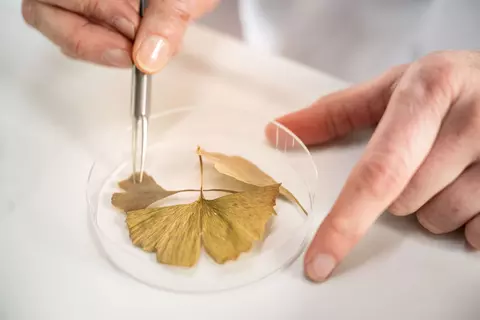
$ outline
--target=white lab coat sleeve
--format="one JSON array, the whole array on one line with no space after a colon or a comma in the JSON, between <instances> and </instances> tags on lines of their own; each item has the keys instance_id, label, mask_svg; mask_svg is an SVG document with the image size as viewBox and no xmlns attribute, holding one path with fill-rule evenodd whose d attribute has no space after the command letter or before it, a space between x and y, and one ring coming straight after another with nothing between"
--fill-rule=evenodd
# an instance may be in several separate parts
<instances>
[{"instance_id":1,"label":"white lab coat sleeve","mask_svg":"<svg viewBox=\"0 0 480 320\"><path fill-rule=\"evenodd\" d=\"M423 19L416 45L417 55L421 56L434 51L447 50L476 50L480 49L480 0L436 0L429 9Z\"/></svg>"}]
</instances>

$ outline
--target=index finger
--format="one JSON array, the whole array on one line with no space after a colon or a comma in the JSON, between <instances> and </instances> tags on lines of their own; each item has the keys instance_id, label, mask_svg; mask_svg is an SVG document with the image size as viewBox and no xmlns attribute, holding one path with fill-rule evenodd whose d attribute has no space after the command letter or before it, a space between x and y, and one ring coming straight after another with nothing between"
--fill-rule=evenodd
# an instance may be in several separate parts
<instances>
[{"instance_id":1,"label":"index finger","mask_svg":"<svg viewBox=\"0 0 480 320\"><path fill-rule=\"evenodd\" d=\"M366 149L365 153L352 171L338 198L317 232L305 256L305 272L312 281L321 281L325 280L365 234L374 222L400 194L428 154L435 140L443 119L457 90L450 84L450 77L446 68L434 68L417 62L406 72L392 95L382 119Z\"/></svg>"}]
</instances>

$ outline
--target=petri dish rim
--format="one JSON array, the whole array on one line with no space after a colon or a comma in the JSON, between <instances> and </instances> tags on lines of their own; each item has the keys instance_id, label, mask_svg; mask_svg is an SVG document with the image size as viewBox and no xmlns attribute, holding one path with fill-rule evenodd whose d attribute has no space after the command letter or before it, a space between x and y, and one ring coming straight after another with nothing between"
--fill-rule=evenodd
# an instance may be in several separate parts
<instances>
[{"instance_id":1,"label":"petri dish rim","mask_svg":"<svg viewBox=\"0 0 480 320\"><path fill-rule=\"evenodd\" d=\"M309 214L303 223L304 233L302 242L294 254L282 264L261 276L238 285L219 289L206 290L179 290L154 284L134 275L123 268L119 264L110 254L103 241L107 241L111 245L118 245L102 231L98 224L98 200L96 196L97 191L92 192L90 185L98 163L94 161L91 166L87 178L87 185L86 196L89 220L95 232L97 239L97 243L105 254L107 259L113 266L117 270L148 286L168 292L192 294L204 294L228 291L247 286L268 277L289 266L301 255L305 247L307 240L308 232L312 226L313 208L315 200L314 185L308 186L309 192L309 201L307 209ZM310 167L313 171L313 175L312 179L315 185L318 181L318 170L314 162L310 152L303 142L289 129L265 113L253 112L247 109L229 105L227 109L235 109L242 112L250 113L256 117L261 117L265 120L265 124L271 124L287 133L301 149L305 154L309 161ZM215 109L219 107L211 106L205 106L181 107L168 110L151 115L150 121L171 115L204 109ZM133 256L134 246L127 248L123 246L118 246L116 249ZM293 234L284 242L287 243L296 235ZM125 127L127 131L131 132L132 126ZM102 186L108 179L108 175L103 179ZM267 254L262 251L261 255ZM272 248L268 250L273 250L276 248Z\"/></svg>"}]
</instances>

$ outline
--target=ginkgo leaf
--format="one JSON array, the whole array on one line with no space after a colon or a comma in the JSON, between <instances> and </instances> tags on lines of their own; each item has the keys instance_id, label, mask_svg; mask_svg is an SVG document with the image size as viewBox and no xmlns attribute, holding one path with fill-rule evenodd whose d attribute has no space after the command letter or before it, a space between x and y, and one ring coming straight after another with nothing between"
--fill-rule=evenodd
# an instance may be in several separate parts
<instances>
[{"instance_id":1,"label":"ginkgo leaf","mask_svg":"<svg viewBox=\"0 0 480 320\"><path fill-rule=\"evenodd\" d=\"M157 201L179 192L180 191L170 191L166 190L156 183L152 177L145 173L144 173L142 181L139 183L133 179L134 175L132 174L129 178L118 183L119 187L126 192L116 193L112 194L111 202L113 206L126 212L139 209L143 209Z\"/></svg>"},{"instance_id":2,"label":"ginkgo leaf","mask_svg":"<svg viewBox=\"0 0 480 320\"><path fill-rule=\"evenodd\" d=\"M212 200L204 198L203 181L203 165L202 156L199 154L201 183L199 199L192 203L161 207L140 209L127 212L126 221L132 243L148 252L156 252L158 262L170 265L188 267L194 266L198 261L202 246L215 262L222 264L238 258L240 254L249 251L252 247L255 241L263 239L267 223L274 214L274 209L280 188L280 184L258 187L253 187L248 191L232 193ZM127 191L137 187L127 184ZM151 181L147 178L146 182L149 186Z\"/></svg>"},{"instance_id":3,"label":"ginkgo leaf","mask_svg":"<svg viewBox=\"0 0 480 320\"><path fill-rule=\"evenodd\" d=\"M126 220L132 242L147 252L157 252L157 261L164 264L187 267L194 266L198 260L200 253L201 216L198 209L199 203L195 202L191 204L179 205L155 208L150 208L128 212Z\"/></svg>"},{"instance_id":4,"label":"ginkgo leaf","mask_svg":"<svg viewBox=\"0 0 480 320\"><path fill-rule=\"evenodd\" d=\"M208 152L198 147L197 153L213 163L216 170L221 173L248 184L258 186L266 186L278 183L274 179L264 172L257 166L245 158L238 156L231 156L216 152ZM282 186L280 188L280 194L289 200L297 204L304 213L308 216L308 213L294 195L288 190Z\"/></svg>"},{"instance_id":5,"label":"ginkgo leaf","mask_svg":"<svg viewBox=\"0 0 480 320\"><path fill-rule=\"evenodd\" d=\"M156 252L158 262L170 265L188 267L194 266L199 258L201 245L217 263L223 264L228 261L237 259L240 254L249 251L255 241L263 239L266 224L273 214L274 210L275 200L279 192L279 184L265 187L259 187L254 190L227 195L211 200L205 199L202 194L198 200L190 204L186 204L154 208L150 208L128 212L126 219L131 239L134 244L149 252Z\"/></svg>"},{"instance_id":6,"label":"ginkgo leaf","mask_svg":"<svg viewBox=\"0 0 480 320\"><path fill-rule=\"evenodd\" d=\"M252 247L254 242L263 239L267 222L274 214L274 208L276 200L279 193L279 184L270 186L260 187L258 189L224 196L213 200L202 200L202 243L207 253L218 263L222 264L228 261L237 259L240 254L249 251Z\"/></svg>"}]
</instances>

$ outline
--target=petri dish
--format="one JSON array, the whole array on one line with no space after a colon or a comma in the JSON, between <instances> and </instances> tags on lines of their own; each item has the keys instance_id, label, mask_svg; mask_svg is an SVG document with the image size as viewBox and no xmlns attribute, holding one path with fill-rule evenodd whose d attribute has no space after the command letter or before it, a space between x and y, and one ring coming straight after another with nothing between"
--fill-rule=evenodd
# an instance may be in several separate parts
<instances>
[{"instance_id":1,"label":"petri dish","mask_svg":"<svg viewBox=\"0 0 480 320\"><path fill-rule=\"evenodd\" d=\"M143 283L163 290L188 293L200 293L221 291L241 287L258 281L290 265L303 251L312 227L313 214L312 209L315 197L314 190L317 179L317 170L308 150L300 140L286 128L272 120L273 116L239 107L209 106L197 106L174 109L152 115L149 122L149 139L145 171L155 179L159 185L170 190L199 188L199 161L196 152L197 145L205 150L244 157L256 165L293 193L308 213L307 216L296 204L279 197L275 209L277 215L271 218L267 226L265 239L257 243L249 252L241 254L237 260L218 265L206 253L202 253L196 266L187 269L157 263L155 254L146 252L132 244L125 221L125 214L120 212L110 204L112 193L121 191L118 187L118 181L128 178L132 174L131 140L131 128L121 128L104 137L103 156L93 163L88 178L87 189L88 213L96 237L107 258L121 271ZM205 159L204 164L204 188L229 188L236 190L238 182L219 173ZM153 205L166 205L193 202L198 198L198 194L187 192L168 197ZM269 125L269 140L264 132ZM217 196L208 192L207 198Z\"/></svg>"}]
</instances>

